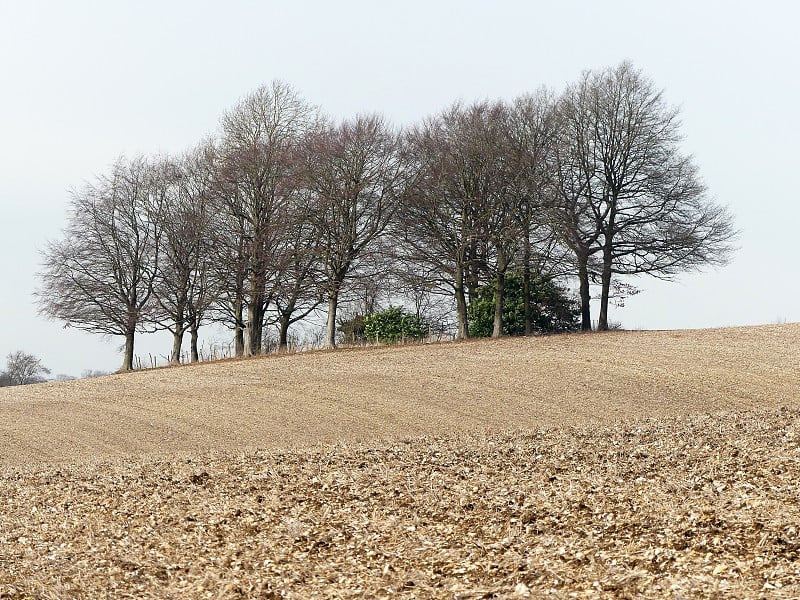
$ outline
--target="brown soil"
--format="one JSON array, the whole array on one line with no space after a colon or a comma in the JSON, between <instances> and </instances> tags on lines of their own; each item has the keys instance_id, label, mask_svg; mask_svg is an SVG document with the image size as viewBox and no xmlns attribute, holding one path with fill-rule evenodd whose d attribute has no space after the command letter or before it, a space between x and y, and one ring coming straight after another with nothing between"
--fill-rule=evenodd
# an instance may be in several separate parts
<instances>
[{"instance_id":1,"label":"brown soil","mask_svg":"<svg viewBox=\"0 0 800 600\"><path fill-rule=\"evenodd\" d=\"M666 416L796 405L800 386L800 324L792 325L672 332L615 332L599 335L576 335L316 353L163 369L69 382L0 389L0 465L102 460L115 457L167 456L221 449L290 448L325 443L396 439L400 437L561 425L603 424L623 418Z\"/></svg>"},{"instance_id":2,"label":"brown soil","mask_svg":"<svg viewBox=\"0 0 800 600\"><path fill-rule=\"evenodd\" d=\"M800 598L800 325L690 332L634 332L328 353L223 363L0 391L0 549L0 598L304 598L741 597Z\"/></svg>"}]
</instances>

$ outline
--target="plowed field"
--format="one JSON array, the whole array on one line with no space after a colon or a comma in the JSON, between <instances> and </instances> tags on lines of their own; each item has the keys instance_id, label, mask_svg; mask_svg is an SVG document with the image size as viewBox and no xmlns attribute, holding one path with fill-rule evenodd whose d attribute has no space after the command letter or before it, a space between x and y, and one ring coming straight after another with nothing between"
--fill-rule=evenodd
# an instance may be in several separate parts
<instances>
[{"instance_id":1,"label":"plowed field","mask_svg":"<svg viewBox=\"0 0 800 600\"><path fill-rule=\"evenodd\" d=\"M619 597L799 597L800 586L800 324L681 332L626 332L315 353L156 370L90 380L0 389L0 598L200 597L387 597L414 598Z\"/></svg>"}]
</instances>

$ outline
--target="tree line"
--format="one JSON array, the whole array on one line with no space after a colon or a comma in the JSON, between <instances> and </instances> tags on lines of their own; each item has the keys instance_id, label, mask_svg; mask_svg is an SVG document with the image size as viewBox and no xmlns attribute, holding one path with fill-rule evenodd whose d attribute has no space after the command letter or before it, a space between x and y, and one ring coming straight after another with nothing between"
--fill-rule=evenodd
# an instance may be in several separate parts
<instances>
[{"instance_id":1,"label":"tree line","mask_svg":"<svg viewBox=\"0 0 800 600\"><path fill-rule=\"evenodd\" d=\"M492 335L502 336L505 295L509 276L522 287L522 321L526 335L535 332L535 287L542 282L578 279L581 329L592 329L590 286L600 285L599 330L608 329L608 303L626 288L625 277L646 274L664 279L684 271L728 262L735 233L731 214L709 196L692 158L682 151L678 110L669 105L652 81L628 63L587 72L559 93L544 89L507 101L458 102L418 123L398 130L377 113L333 120L281 81L251 91L222 116L218 133L180 156L122 157L107 171L73 192L64 236L45 247L37 299L42 314L83 330L125 338L123 369L133 368L135 333L167 330L173 334L172 362L180 361L184 336L189 333L191 361L198 360L198 329L210 322L223 323L232 331L236 356L261 354L266 326L276 324L280 349L287 346L290 328L318 311L326 313L325 347L336 346L338 310L353 292L391 279L398 293L414 301L431 294L451 298L459 338L469 337L468 305L490 286L494 309Z\"/></svg>"}]
</instances>

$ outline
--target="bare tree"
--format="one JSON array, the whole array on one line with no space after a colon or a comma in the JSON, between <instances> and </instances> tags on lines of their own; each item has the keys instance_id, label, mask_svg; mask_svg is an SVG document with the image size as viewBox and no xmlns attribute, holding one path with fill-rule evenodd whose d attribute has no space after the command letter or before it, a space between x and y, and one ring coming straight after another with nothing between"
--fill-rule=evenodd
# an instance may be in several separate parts
<instances>
[{"instance_id":1,"label":"bare tree","mask_svg":"<svg viewBox=\"0 0 800 600\"><path fill-rule=\"evenodd\" d=\"M524 177L526 173L520 167L522 163L515 160L520 155L515 155L510 135L514 129L511 124L511 110L503 103L499 103L474 105L468 113L471 137L475 140L475 148L478 154L482 154L484 162L484 183L483 196L476 199L486 250L482 265L494 286L494 313L492 337L501 337L503 333L503 313L505 301L505 277L530 228L531 220L520 218L523 206L530 200Z\"/></svg>"},{"instance_id":2,"label":"bare tree","mask_svg":"<svg viewBox=\"0 0 800 600\"><path fill-rule=\"evenodd\" d=\"M211 272L213 240L211 229L212 223L212 207L210 201L213 179L213 150L209 144L205 144L175 161L164 165L162 170L170 190L161 209L161 258L154 284L154 294L158 307L153 320L173 334L172 363L180 362L184 333L189 329L191 337L191 362L198 361L198 329L203 324L210 305L217 299Z\"/></svg>"},{"instance_id":3,"label":"bare tree","mask_svg":"<svg viewBox=\"0 0 800 600\"><path fill-rule=\"evenodd\" d=\"M324 302L320 258L322 248L320 236L314 223L307 218L302 203L298 202L293 206L283 245L280 254L282 258L274 289L274 309L277 316L278 332L278 352L284 352L288 349L289 329L292 325L304 319L318 308Z\"/></svg>"},{"instance_id":4,"label":"bare tree","mask_svg":"<svg viewBox=\"0 0 800 600\"><path fill-rule=\"evenodd\" d=\"M185 172L180 185L181 194L185 199L193 198L195 209L192 213L200 234L193 237L194 245L190 245L194 263L189 283L187 298L187 318L190 334L190 362L199 362L199 328L209 321L213 306L219 301L221 291L214 267L216 255L214 250L217 239L212 230L216 223L214 216L214 184L216 159L213 144L205 143L184 158L184 168Z\"/></svg>"},{"instance_id":5,"label":"bare tree","mask_svg":"<svg viewBox=\"0 0 800 600\"><path fill-rule=\"evenodd\" d=\"M467 314L467 292L477 290L480 273L490 269L493 277L501 282L513 254L513 247L518 239L512 219L514 198L509 194L511 177L507 152L506 125L506 109L502 104L482 102L467 106L457 103L437 116L429 119L409 133L409 151L416 165L417 175L403 212L405 243L409 248L407 258L435 277L445 275L455 297L459 339L468 337ZM498 305L502 311L502 290Z\"/></svg>"},{"instance_id":6,"label":"bare tree","mask_svg":"<svg viewBox=\"0 0 800 600\"><path fill-rule=\"evenodd\" d=\"M576 107L584 103L585 89L570 87L559 99L557 107L557 135L553 147L552 211L555 231L573 254L579 283L579 293L581 304L581 329L585 331L591 330L591 274L590 265L594 255L599 252L602 229L596 206L593 202L593 191L597 184L595 176L599 169L598 158L593 151L594 146L590 143L591 123Z\"/></svg>"},{"instance_id":7,"label":"bare tree","mask_svg":"<svg viewBox=\"0 0 800 600\"><path fill-rule=\"evenodd\" d=\"M234 292L231 302L233 315L238 325L243 319L243 309L247 309L246 326L247 340L242 349L245 354L260 354L265 316L273 297L269 288L275 280L276 266L273 259L284 235L286 224L286 197L280 193L289 165L289 158L299 139L316 119L316 110L310 106L287 84L275 80L270 86L262 86L245 97L230 111L223 116L221 150L218 173L219 193L222 207L227 214L227 222L236 228L229 228L229 254L234 263L236 275L241 277L234 288L227 288ZM239 338L237 334L237 354L239 354Z\"/></svg>"},{"instance_id":8,"label":"bare tree","mask_svg":"<svg viewBox=\"0 0 800 600\"><path fill-rule=\"evenodd\" d=\"M515 216L520 235L521 251L516 259L517 269L522 275L522 286L525 335L533 334L534 307L531 302L533 283L536 279L558 277L573 274L572 266L566 255L568 249L560 242L553 225L551 214L554 192L553 188L555 167L554 150L557 135L556 118L556 100L554 94L544 87L533 93L518 97L510 108L508 142L511 163L515 172L512 182L512 189L517 198Z\"/></svg>"},{"instance_id":9,"label":"bare tree","mask_svg":"<svg viewBox=\"0 0 800 600\"><path fill-rule=\"evenodd\" d=\"M217 301L211 306L214 320L230 327L234 333L234 356L241 356L245 354L246 306L249 263L249 245L246 221L242 215L230 212L228 203L215 193L214 197L211 232L212 240L211 277L212 284L218 291Z\"/></svg>"},{"instance_id":10,"label":"bare tree","mask_svg":"<svg viewBox=\"0 0 800 600\"><path fill-rule=\"evenodd\" d=\"M72 194L71 207L63 239L49 244L43 252L43 269L40 275L41 286L36 293L41 313L47 317L64 321L66 326L103 334L123 336L125 340L122 370L131 370L133 366L135 332L145 328L151 315L153 284L158 267L160 228L160 213L166 193L163 179L154 175L154 163L143 158L129 160L119 158L108 175L102 176Z\"/></svg>"},{"instance_id":11,"label":"bare tree","mask_svg":"<svg viewBox=\"0 0 800 600\"><path fill-rule=\"evenodd\" d=\"M0 387L25 385L35 383L39 383L45 381L44 375L50 374L50 369L46 368L38 357L23 351L15 351L7 355L6 367L4 371L0 372Z\"/></svg>"},{"instance_id":12,"label":"bare tree","mask_svg":"<svg viewBox=\"0 0 800 600\"><path fill-rule=\"evenodd\" d=\"M306 138L302 155L304 186L307 200L305 218L315 227L320 239L320 265L323 277L323 288L328 306L325 347L331 348L335 346L337 306L345 283L368 253L376 249L376 241L381 238L394 214L400 197L406 187L408 172L400 150L398 137L378 115L363 115L336 125L324 124Z\"/></svg>"},{"instance_id":13,"label":"bare tree","mask_svg":"<svg viewBox=\"0 0 800 600\"><path fill-rule=\"evenodd\" d=\"M668 106L652 82L626 62L614 68L584 73L580 81L567 89L561 103L564 160L560 166L568 172L562 171L560 216L565 238L575 253L580 273L582 301L588 294L587 259L597 253L600 257L601 302L598 329L608 329L608 306L613 274L634 275L643 273L666 278L685 270L723 264L729 259L735 234L731 217L727 210L709 200L691 159L679 151L680 136L677 109ZM588 301L583 314L588 317Z\"/></svg>"}]
</instances>

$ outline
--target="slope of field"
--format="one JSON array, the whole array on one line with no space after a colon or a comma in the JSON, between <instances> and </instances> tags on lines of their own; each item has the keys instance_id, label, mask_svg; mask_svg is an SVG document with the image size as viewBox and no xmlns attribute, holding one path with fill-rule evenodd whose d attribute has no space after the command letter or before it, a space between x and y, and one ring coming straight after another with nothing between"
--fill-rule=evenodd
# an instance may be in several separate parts
<instances>
[{"instance_id":1,"label":"slope of field","mask_svg":"<svg viewBox=\"0 0 800 600\"><path fill-rule=\"evenodd\" d=\"M89 380L0 389L0 466L96 461L117 457L152 457L220 450L300 447L323 443L398 439L410 436L536 428L545 425L580 425L609 423L619 419L761 409L800 405L800 324L693 331L609 333L330 352L226 362L116 375Z\"/></svg>"}]
</instances>

